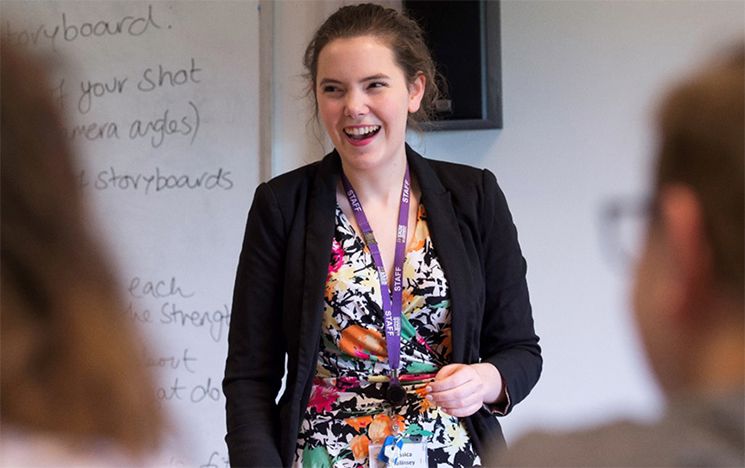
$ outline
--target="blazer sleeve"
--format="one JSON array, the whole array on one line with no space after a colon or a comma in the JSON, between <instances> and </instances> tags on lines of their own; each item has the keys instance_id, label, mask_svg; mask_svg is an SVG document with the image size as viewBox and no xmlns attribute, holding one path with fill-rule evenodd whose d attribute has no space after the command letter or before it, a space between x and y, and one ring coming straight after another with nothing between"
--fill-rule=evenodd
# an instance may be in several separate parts
<instances>
[{"instance_id":1,"label":"blazer sleeve","mask_svg":"<svg viewBox=\"0 0 745 468\"><path fill-rule=\"evenodd\" d=\"M276 199L269 185L263 182L257 189L249 213L235 283L223 390L226 398L227 433L226 438L231 466L282 466L279 451L279 419L276 397L281 385L284 370L285 348L281 322L283 269L285 253L285 233L282 216Z\"/></svg>"},{"instance_id":2,"label":"blazer sleeve","mask_svg":"<svg viewBox=\"0 0 745 468\"><path fill-rule=\"evenodd\" d=\"M481 212L481 232L486 292L484 316L481 329L480 348L481 361L493 364L500 372L506 387L509 402L499 413L508 414L512 407L526 397L538 380L542 369L542 358L537 336L535 332L526 279L527 266L518 243L517 232L504 195L497 183L496 177L489 170L483 170L483 192Z\"/></svg>"}]
</instances>

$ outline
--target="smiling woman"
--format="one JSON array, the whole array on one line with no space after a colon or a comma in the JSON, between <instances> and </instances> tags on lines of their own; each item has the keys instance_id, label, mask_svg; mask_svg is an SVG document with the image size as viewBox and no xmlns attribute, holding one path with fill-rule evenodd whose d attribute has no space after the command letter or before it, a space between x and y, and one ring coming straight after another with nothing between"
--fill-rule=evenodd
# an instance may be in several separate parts
<instances>
[{"instance_id":1,"label":"smiling woman","mask_svg":"<svg viewBox=\"0 0 745 468\"><path fill-rule=\"evenodd\" d=\"M224 387L227 399L228 443L232 465L251 466L376 466L377 460L412 465L472 466L482 464L486 449L505 445L496 415L505 415L530 392L540 375L542 360L534 328L525 277L526 268L506 201L491 172L461 165L425 159L405 144L406 128L428 118L437 95L435 67L418 25L397 11L369 4L341 8L320 27L304 54L308 80L319 118L336 149L322 160L259 185L249 215L236 279ZM287 385L278 404L274 402L284 376Z\"/></svg>"},{"instance_id":2,"label":"smiling woman","mask_svg":"<svg viewBox=\"0 0 745 468\"><path fill-rule=\"evenodd\" d=\"M386 42L372 35L336 39L321 50L318 62L318 82L316 93L320 118L342 160L345 174L351 179L358 178L354 171L373 171L379 168L394 168L402 177L405 158L405 135L408 114L416 112L420 108L425 86L425 77L419 72L410 84L401 68L397 65L392 51Z\"/></svg>"}]
</instances>

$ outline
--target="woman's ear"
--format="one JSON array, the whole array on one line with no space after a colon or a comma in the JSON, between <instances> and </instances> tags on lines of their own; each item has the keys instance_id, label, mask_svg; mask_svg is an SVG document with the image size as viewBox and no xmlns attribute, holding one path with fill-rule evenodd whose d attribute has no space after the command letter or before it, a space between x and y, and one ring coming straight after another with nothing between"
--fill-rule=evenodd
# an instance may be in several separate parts
<instances>
[{"instance_id":1,"label":"woman's ear","mask_svg":"<svg viewBox=\"0 0 745 468\"><path fill-rule=\"evenodd\" d=\"M426 77L422 72L418 72L413 81L409 85L409 102L408 109L409 113L416 113L420 108L426 85Z\"/></svg>"}]
</instances>

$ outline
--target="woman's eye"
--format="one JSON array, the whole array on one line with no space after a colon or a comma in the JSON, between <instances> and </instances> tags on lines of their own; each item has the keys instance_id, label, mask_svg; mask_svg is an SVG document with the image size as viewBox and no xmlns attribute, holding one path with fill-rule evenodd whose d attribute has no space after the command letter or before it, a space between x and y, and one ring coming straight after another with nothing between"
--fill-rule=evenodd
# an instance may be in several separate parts
<instances>
[{"instance_id":1,"label":"woman's eye","mask_svg":"<svg viewBox=\"0 0 745 468\"><path fill-rule=\"evenodd\" d=\"M322 92L325 93L335 93L340 91L340 88L336 87L338 86L330 85L326 85L322 87Z\"/></svg>"},{"instance_id":2,"label":"woman's eye","mask_svg":"<svg viewBox=\"0 0 745 468\"><path fill-rule=\"evenodd\" d=\"M372 82L369 84L369 88L376 88L387 87L387 84L384 82Z\"/></svg>"}]
</instances>

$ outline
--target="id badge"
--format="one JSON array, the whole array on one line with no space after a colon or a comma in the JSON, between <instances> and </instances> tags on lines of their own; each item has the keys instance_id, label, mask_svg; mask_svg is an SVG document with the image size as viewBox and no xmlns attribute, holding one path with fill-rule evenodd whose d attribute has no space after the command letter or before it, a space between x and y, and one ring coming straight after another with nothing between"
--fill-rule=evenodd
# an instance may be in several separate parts
<instances>
[{"instance_id":1,"label":"id badge","mask_svg":"<svg viewBox=\"0 0 745 468\"><path fill-rule=\"evenodd\" d=\"M383 444L369 444L369 468L376 468L399 467L414 468L428 468L427 449L427 442L425 437L414 437L406 438L390 436L386 438Z\"/></svg>"}]
</instances>

